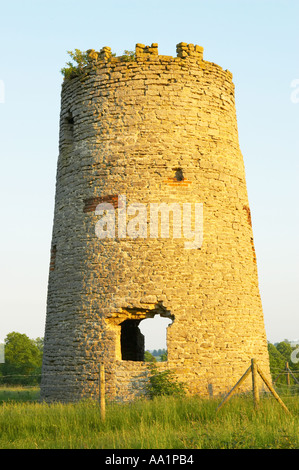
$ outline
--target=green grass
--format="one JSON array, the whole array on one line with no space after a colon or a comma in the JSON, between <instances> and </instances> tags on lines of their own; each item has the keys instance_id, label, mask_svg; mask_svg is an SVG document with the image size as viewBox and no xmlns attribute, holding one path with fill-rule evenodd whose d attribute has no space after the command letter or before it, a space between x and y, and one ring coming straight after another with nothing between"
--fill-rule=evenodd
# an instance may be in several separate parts
<instances>
[{"instance_id":1,"label":"green grass","mask_svg":"<svg viewBox=\"0 0 299 470\"><path fill-rule=\"evenodd\" d=\"M219 400L200 399L196 397L186 398L158 397L152 400L137 401L131 404L107 404L105 422L101 421L98 403L89 401L72 404L48 404L31 401L38 398L38 390L23 390L29 394L27 403L23 402L22 390L11 390L10 401L3 402L3 393L9 391L0 389L0 449L34 448L41 449L193 449L264 449L298 449L299 397L291 396L282 398L292 414L288 415L273 398L262 398L258 412L254 410L251 397L234 397L216 414L216 410Z\"/></svg>"},{"instance_id":2,"label":"green grass","mask_svg":"<svg viewBox=\"0 0 299 470\"><path fill-rule=\"evenodd\" d=\"M35 401L39 399L40 394L40 390L39 386L34 386L36 387L31 386L25 387L27 386L10 386L12 387L4 386L0 386L0 404L10 402L26 402Z\"/></svg>"}]
</instances>

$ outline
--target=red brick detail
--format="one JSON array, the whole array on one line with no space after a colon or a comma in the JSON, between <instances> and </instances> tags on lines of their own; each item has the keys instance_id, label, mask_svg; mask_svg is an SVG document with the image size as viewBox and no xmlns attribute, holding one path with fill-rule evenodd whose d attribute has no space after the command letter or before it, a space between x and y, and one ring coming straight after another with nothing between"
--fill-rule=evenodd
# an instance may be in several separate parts
<instances>
[{"instance_id":1,"label":"red brick detail","mask_svg":"<svg viewBox=\"0 0 299 470\"><path fill-rule=\"evenodd\" d=\"M55 244L51 249L50 266L50 271L54 271L55 267L56 258L57 248Z\"/></svg>"},{"instance_id":2,"label":"red brick detail","mask_svg":"<svg viewBox=\"0 0 299 470\"><path fill-rule=\"evenodd\" d=\"M185 187L189 186L193 182L185 179L178 181L175 177L173 178L169 178L166 180L164 180L164 184L165 183L170 186L174 186Z\"/></svg>"},{"instance_id":3,"label":"red brick detail","mask_svg":"<svg viewBox=\"0 0 299 470\"><path fill-rule=\"evenodd\" d=\"M257 263L256 254L254 244L253 238L251 238L251 242L253 254L253 260L255 264Z\"/></svg>"},{"instance_id":4,"label":"red brick detail","mask_svg":"<svg viewBox=\"0 0 299 470\"><path fill-rule=\"evenodd\" d=\"M246 212L247 214L247 218L248 222L250 225L251 227L252 225L251 212L249 207L245 205L244 204L243 208Z\"/></svg>"},{"instance_id":5,"label":"red brick detail","mask_svg":"<svg viewBox=\"0 0 299 470\"><path fill-rule=\"evenodd\" d=\"M95 211L96 208L98 204L103 203L108 203L112 204L115 209L119 207L118 202L118 195L105 195L107 196L94 197L88 198L84 200L84 207L83 211L86 212L90 212Z\"/></svg>"}]
</instances>

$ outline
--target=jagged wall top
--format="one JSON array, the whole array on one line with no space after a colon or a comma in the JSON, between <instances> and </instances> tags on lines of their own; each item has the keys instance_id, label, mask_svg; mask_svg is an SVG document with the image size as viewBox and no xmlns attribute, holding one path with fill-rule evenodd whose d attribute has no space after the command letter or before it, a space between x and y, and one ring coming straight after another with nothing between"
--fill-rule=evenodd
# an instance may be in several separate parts
<instances>
[{"instance_id":1,"label":"jagged wall top","mask_svg":"<svg viewBox=\"0 0 299 470\"><path fill-rule=\"evenodd\" d=\"M203 59L203 47L196 45L182 42L176 45L177 58L194 58L200 61L204 60ZM159 55L158 54L158 43L152 43L150 47L139 43L137 43L135 47L135 56L136 60L147 60ZM87 52L91 61L99 60L108 61L112 59L111 47L104 47L98 52L93 49L89 49ZM120 56L115 59L118 59L125 56Z\"/></svg>"},{"instance_id":2,"label":"jagged wall top","mask_svg":"<svg viewBox=\"0 0 299 470\"><path fill-rule=\"evenodd\" d=\"M203 54L204 48L198 45L190 44L182 42L176 45L176 57L165 55L158 55L158 43L152 43L151 46L137 43L135 47L135 52L125 51L125 54L117 57L113 54L110 47L105 46L98 52L93 49L87 50L89 58L90 64L95 65L100 62L109 63L126 61L130 62L133 61L140 62L155 61L159 59L169 61L182 61L186 60L197 63L202 68L206 68L207 66L211 66L215 67L219 70L223 70L231 81L233 76L229 70L225 70L220 66L212 62L206 61L203 60ZM130 53L127 56L126 53Z\"/></svg>"},{"instance_id":3,"label":"jagged wall top","mask_svg":"<svg viewBox=\"0 0 299 470\"><path fill-rule=\"evenodd\" d=\"M233 75L229 70L225 69L213 62L203 60L203 52L204 48L198 45L190 44L183 42L176 45L176 57L168 55L158 55L158 44L154 43L147 45L137 43L135 47L135 51L124 51L123 55L117 56L113 54L110 47L106 46L97 51L93 49L86 50L87 56L86 72L88 72L91 68L116 66L120 64L133 64L134 62L138 64L149 63L159 63L164 64L177 62L182 66L186 60L187 63L197 65L200 69L207 69L208 73L216 70L216 73L225 73L225 78L232 82ZM80 69L71 74L67 77L65 74L65 78L84 77L85 75L81 73L86 66L78 68ZM65 82L70 80L63 80Z\"/></svg>"}]
</instances>

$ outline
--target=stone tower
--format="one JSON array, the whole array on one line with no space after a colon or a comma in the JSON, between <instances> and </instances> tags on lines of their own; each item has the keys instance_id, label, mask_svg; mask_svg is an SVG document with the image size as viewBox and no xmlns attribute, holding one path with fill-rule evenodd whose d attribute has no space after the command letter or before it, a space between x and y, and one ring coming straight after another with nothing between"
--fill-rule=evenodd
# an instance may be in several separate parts
<instances>
[{"instance_id":1,"label":"stone tower","mask_svg":"<svg viewBox=\"0 0 299 470\"><path fill-rule=\"evenodd\" d=\"M269 378L269 363L243 161L239 146L232 74L213 63L203 60L203 48L181 42L177 47L177 57L158 55L157 43L147 47L137 43L135 54L115 58L107 46L99 52L89 50L89 63L80 74L65 80L62 87L60 127L60 149L58 162L54 222L52 240L41 391L42 399L65 401L97 396L99 363L105 363L107 396L115 400L127 400L144 394L148 373L147 364L143 362L144 340L138 326L141 321L159 314L172 320L167 333L168 361L158 366L174 370L179 380L186 383L191 394L207 395L212 390L215 395L229 390L245 371L253 356ZM252 388L249 380L244 389Z\"/></svg>"}]
</instances>

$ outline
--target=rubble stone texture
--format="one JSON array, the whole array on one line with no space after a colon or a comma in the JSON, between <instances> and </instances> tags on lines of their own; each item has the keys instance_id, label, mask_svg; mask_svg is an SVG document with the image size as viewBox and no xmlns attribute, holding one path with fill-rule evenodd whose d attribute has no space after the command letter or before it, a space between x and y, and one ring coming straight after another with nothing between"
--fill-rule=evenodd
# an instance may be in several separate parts
<instances>
[{"instance_id":1,"label":"rubble stone texture","mask_svg":"<svg viewBox=\"0 0 299 470\"><path fill-rule=\"evenodd\" d=\"M158 55L158 45L136 45L135 55L114 58L108 46L98 52L89 50L90 63L80 76L64 81L61 94L60 147L58 162L55 207L50 266L41 395L45 401L73 401L88 397L97 398L99 391L99 363L105 364L107 397L112 400L131 400L144 394L149 374L147 363L143 362L144 339L138 327L141 320L159 314L173 320L167 331L168 362L157 364L161 368L174 370L178 379L186 384L190 394L205 396L222 394L230 390L249 366L251 358L256 358L259 366L270 379L267 347L243 160L239 145L232 74L213 63L203 60L203 47L180 42L177 46L177 57ZM116 237L99 239L95 231L96 224L101 218L95 209L103 201L116 211L116 223L124 213L124 203L120 196L125 196L127 205L138 203L149 207L150 203L203 204L203 241L201 247L186 250L186 238L144 236L135 238L116 233ZM243 386L243 390L251 390L250 378ZM135 215L126 213L127 222Z\"/></svg>"}]
</instances>

